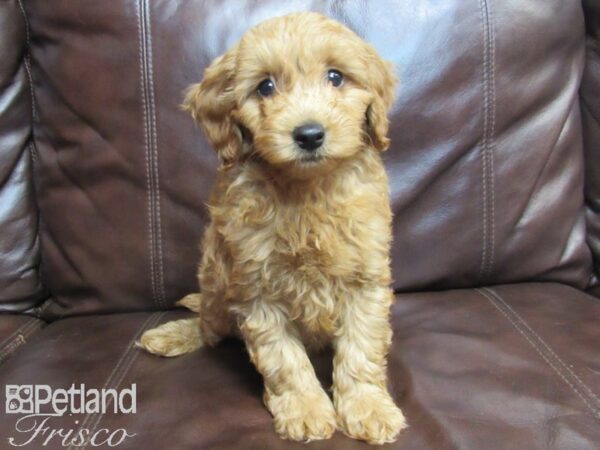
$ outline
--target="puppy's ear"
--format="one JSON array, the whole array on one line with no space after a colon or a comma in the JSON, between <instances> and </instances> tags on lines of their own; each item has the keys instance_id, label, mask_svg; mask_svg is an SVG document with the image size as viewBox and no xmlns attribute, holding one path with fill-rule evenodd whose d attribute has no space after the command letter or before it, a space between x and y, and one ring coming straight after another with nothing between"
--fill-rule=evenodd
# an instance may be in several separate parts
<instances>
[{"instance_id":1,"label":"puppy's ear","mask_svg":"<svg viewBox=\"0 0 600 450\"><path fill-rule=\"evenodd\" d=\"M234 120L233 115L237 107L233 89L233 85L236 63L237 46L213 61L205 71L203 80L199 83L189 87L186 93L184 102L182 106L184 110L188 111L201 127L221 160L223 168L231 167L239 158L242 146L242 137L241 132Z\"/></svg>"},{"instance_id":2,"label":"puppy's ear","mask_svg":"<svg viewBox=\"0 0 600 450\"><path fill-rule=\"evenodd\" d=\"M381 59L372 48L368 48L368 60L369 89L373 95L373 99L367 110L367 130L374 147L380 151L384 151L388 148L390 141L387 136L389 127L388 113L394 101L395 87L397 81L392 64L389 62Z\"/></svg>"}]
</instances>

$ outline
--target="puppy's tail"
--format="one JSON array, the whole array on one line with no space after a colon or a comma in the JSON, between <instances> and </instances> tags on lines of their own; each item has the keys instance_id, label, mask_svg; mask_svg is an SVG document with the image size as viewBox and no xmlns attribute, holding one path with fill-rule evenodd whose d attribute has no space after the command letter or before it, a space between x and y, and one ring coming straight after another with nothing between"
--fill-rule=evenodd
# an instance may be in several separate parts
<instances>
[{"instance_id":1,"label":"puppy's tail","mask_svg":"<svg viewBox=\"0 0 600 450\"><path fill-rule=\"evenodd\" d=\"M140 339L135 345L153 354L166 357L173 357L189 353L202 347L204 343L201 334L199 318L192 318L167 322L153 329L147 331L143 333ZM201 294L191 294L176 303L198 313L200 305Z\"/></svg>"}]
</instances>

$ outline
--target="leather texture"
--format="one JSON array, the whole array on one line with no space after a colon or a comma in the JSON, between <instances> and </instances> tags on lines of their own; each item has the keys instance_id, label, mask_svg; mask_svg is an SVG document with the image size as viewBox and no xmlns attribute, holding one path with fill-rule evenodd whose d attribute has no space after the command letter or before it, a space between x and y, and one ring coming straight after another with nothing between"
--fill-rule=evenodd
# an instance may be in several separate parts
<instances>
[{"instance_id":1,"label":"leather texture","mask_svg":"<svg viewBox=\"0 0 600 450\"><path fill-rule=\"evenodd\" d=\"M207 220L204 203L215 175L217 159L193 121L179 109L184 88L200 79L204 68L254 24L278 14L307 9L320 11L349 25L396 65L401 82L391 117L392 146L385 156L395 213L393 267L397 297L392 316L394 339L389 360L389 388L411 425L389 449L535 449L584 450L600 448L600 314L598 271L600 256L600 3L596 0L466 0L412 1L138 0L0 0L0 312L0 384L47 384L56 389L82 383L91 388L124 388L137 383L137 413L51 417L54 429L124 429L137 435L116 448L323 449L368 448L337 433L332 440L305 444L283 441L273 432L272 419L262 403L262 382L241 343L232 339L178 358L164 360L141 351L132 345L144 330L191 313L169 309L180 296L197 289L195 273L199 256L198 243ZM331 385L331 352L311 355L321 382ZM0 414L0 448L15 432L16 414ZM45 448L64 448L56 437ZM40 441L23 448L43 448Z\"/></svg>"},{"instance_id":2,"label":"leather texture","mask_svg":"<svg viewBox=\"0 0 600 450\"><path fill-rule=\"evenodd\" d=\"M32 335L45 326L44 322L36 318L25 315L13 314L2 314L0 317L0 364L7 360L17 349L29 341Z\"/></svg>"},{"instance_id":3,"label":"leather texture","mask_svg":"<svg viewBox=\"0 0 600 450\"><path fill-rule=\"evenodd\" d=\"M398 295L393 311L394 338L389 363L390 391L407 416L410 426L395 444L382 447L400 449L546 449L579 450L596 448L600 440L600 391L598 345L600 301L571 287L544 282L481 289ZM233 340L177 358L165 359L147 354L131 345L143 330L161 322L185 316L183 312L151 312L69 318L50 324L1 367L0 384L48 384L56 388L69 388L74 381L90 387L129 387L136 382L137 410L135 414L74 415L52 418L48 425L53 428L74 429L85 424L91 430L125 428L129 434L137 433L116 448L124 449L200 448L205 449L356 449L369 447L337 433L331 440L304 444L282 441L272 430L272 419L262 404L262 383L240 342ZM331 384L331 354L323 353L312 357L322 384ZM0 415L0 435L13 437L16 415ZM60 448L57 440L46 448Z\"/></svg>"},{"instance_id":4,"label":"leather texture","mask_svg":"<svg viewBox=\"0 0 600 450\"><path fill-rule=\"evenodd\" d=\"M591 255L586 243L583 198L583 152L578 90L584 65L584 23L581 5L577 1L547 0L504 2L443 0L433 7L429 2L260 1L153 2L116 0L112 2L31 0L25 5L31 26L32 65L38 111L34 134L40 156L35 185L43 219L42 246L44 279L53 296L45 318L99 312L165 309L186 293L197 290L195 272L199 258L198 243L207 220L205 202L216 171L216 157L191 119L179 109L185 87L201 79L204 66L234 43L248 27L271 16L296 10L315 9L342 21L375 45L382 55L395 63L401 83L391 117L392 148L384 155L391 182L394 222L393 273L397 291L436 289L531 280L557 281L584 288L591 279Z\"/></svg>"},{"instance_id":5,"label":"leather texture","mask_svg":"<svg viewBox=\"0 0 600 450\"><path fill-rule=\"evenodd\" d=\"M589 287L591 292L598 296L600 292L598 276L600 269L600 2L594 1L584 1L584 6L586 13L586 62L580 92L580 102L582 114L583 135L585 160L585 195L588 244L593 254L594 268L594 277Z\"/></svg>"},{"instance_id":6,"label":"leather texture","mask_svg":"<svg viewBox=\"0 0 600 450\"><path fill-rule=\"evenodd\" d=\"M38 228L38 213L34 195L32 167L35 151L31 141L32 105L32 96L28 55L29 30L19 1L0 1L0 312L21 312L33 306L45 297L39 270L40 260L40 252Z\"/></svg>"}]
</instances>

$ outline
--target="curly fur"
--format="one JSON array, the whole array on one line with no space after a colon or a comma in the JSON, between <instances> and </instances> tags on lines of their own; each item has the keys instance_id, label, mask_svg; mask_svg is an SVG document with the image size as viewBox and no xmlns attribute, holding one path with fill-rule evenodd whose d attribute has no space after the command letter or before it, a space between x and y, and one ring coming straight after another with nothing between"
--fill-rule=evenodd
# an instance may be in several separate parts
<instances>
[{"instance_id":1,"label":"curly fur","mask_svg":"<svg viewBox=\"0 0 600 450\"><path fill-rule=\"evenodd\" d=\"M269 20L252 29L229 51L215 60L206 70L202 82L189 88L184 105L198 122L220 157L221 165L208 205L211 219L203 239L199 280L203 293L188 296L180 303L198 313L198 318L167 323L144 334L139 345L154 353L169 356L188 352L205 344L214 345L225 335L240 334L253 362L265 379L265 403L273 415L276 430L282 437L305 441L329 438L337 427L352 437L379 444L393 441L406 422L387 391L386 360L392 334L388 316L392 300L389 255L392 219L386 174L379 153L389 146L387 113L393 102L395 79L391 65L380 58L371 46L340 24L315 13L299 13ZM310 120L323 124L327 134L318 161L306 161L291 136L294 128ZM305 349L330 343L334 346L333 403L317 379ZM270 76L278 88L274 95L263 98L256 93L258 83ZM326 73L333 67L346 77L343 86L335 87L327 82Z\"/></svg>"}]
</instances>

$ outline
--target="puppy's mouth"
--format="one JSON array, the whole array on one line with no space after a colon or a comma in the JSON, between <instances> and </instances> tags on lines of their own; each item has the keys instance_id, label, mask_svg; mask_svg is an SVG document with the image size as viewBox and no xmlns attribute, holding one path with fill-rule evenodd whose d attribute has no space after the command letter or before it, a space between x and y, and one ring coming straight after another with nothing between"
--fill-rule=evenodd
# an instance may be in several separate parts
<instances>
[{"instance_id":1,"label":"puppy's mouth","mask_svg":"<svg viewBox=\"0 0 600 450\"><path fill-rule=\"evenodd\" d=\"M323 160L324 158L322 154L316 153L310 153L306 154L302 154L298 157L298 161L303 164L315 164Z\"/></svg>"}]
</instances>

